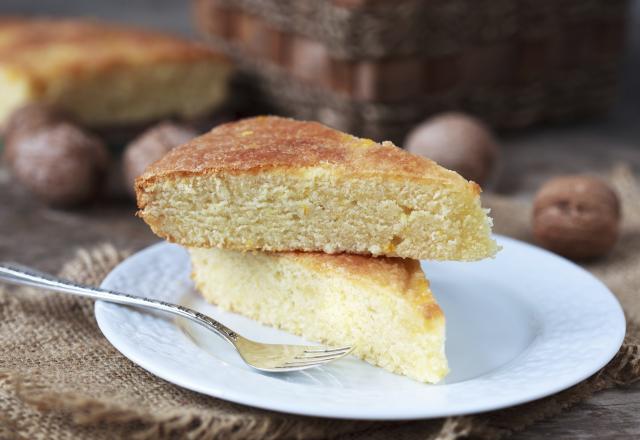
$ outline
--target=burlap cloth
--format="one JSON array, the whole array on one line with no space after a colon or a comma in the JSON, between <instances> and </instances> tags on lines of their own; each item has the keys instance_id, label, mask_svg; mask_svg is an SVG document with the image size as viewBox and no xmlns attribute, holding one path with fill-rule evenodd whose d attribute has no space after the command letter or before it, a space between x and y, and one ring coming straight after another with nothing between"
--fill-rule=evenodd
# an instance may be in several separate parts
<instances>
[{"instance_id":1,"label":"burlap cloth","mask_svg":"<svg viewBox=\"0 0 640 440\"><path fill-rule=\"evenodd\" d=\"M389 438L417 439L502 438L539 420L551 416L602 389L631 383L640 377L639 329L633 322L640 322L640 192L628 170L618 169L613 173L612 180L624 202L624 225L621 238L612 255L584 266L609 285L620 300L631 323L624 345L614 360L593 377L559 394L510 409L471 416L403 423L359 422L300 417L254 409L190 392L154 377L119 354L101 334L95 322L92 301L10 287L0 292L0 439L44 439L187 438L191 439L302 438L384 439ZM109 245L100 245L92 249L82 250L60 270L63 276L86 283L98 284L108 271L128 254ZM485 202L492 207L497 231L525 240L529 239L529 206L527 202L488 196Z\"/></svg>"}]
</instances>

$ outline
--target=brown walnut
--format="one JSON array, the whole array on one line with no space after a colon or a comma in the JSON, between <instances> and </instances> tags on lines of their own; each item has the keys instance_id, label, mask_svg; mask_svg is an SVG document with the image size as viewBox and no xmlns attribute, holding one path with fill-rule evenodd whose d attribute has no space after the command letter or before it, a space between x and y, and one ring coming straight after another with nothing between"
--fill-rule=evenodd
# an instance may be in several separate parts
<instances>
[{"instance_id":1,"label":"brown walnut","mask_svg":"<svg viewBox=\"0 0 640 440\"><path fill-rule=\"evenodd\" d=\"M5 145L4 158L9 165L13 161L14 153L14 146L22 136L29 136L40 130L62 122L70 120L69 117L49 104L35 102L24 105L13 111L7 120L4 129L4 139Z\"/></svg>"},{"instance_id":2,"label":"brown walnut","mask_svg":"<svg viewBox=\"0 0 640 440\"><path fill-rule=\"evenodd\" d=\"M126 148L123 157L123 171L127 188L130 193L135 194L134 182L136 178L142 174L149 165L162 157L173 148L186 142L197 136L197 132L186 126L169 122L165 122L154 126L147 130L129 144Z\"/></svg>"},{"instance_id":3,"label":"brown walnut","mask_svg":"<svg viewBox=\"0 0 640 440\"><path fill-rule=\"evenodd\" d=\"M618 237L621 214L620 202L615 192L603 180L589 176L565 176L552 179L539 190L535 198L533 212L533 233L536 240L547 249L571 259L580 260L602 256L612 249Z\"/></svg>"},{"instance_id":4,"label":"brown walnut","mask_svg":"<svg viewBox=\"0 0 640 440\"><path fill-rule=\"evenodd\" d=\"M108 151L101 141L71 123L59 123L54 125L41 128L30 134L26 134L14 140L11 167L15 178L40 199L53 205L68 206L87 201L99 191L103 183L109 161Z\"/></svg>"},{"instance_id":5,"label":"brown walnut","mask_svg":"<svg viewBox=\"0 0 640 440\"><path fill-rule=\"evenodd\" d=\"M468 180L474 181L481 185L486 184L493 172L499 151L499 145L489 128L476 118L460 113L444 113L422 123L412 130L407 137L404 146L409 152L427 157L446 168L456 171Z\"/></svg>"}]
</instances>

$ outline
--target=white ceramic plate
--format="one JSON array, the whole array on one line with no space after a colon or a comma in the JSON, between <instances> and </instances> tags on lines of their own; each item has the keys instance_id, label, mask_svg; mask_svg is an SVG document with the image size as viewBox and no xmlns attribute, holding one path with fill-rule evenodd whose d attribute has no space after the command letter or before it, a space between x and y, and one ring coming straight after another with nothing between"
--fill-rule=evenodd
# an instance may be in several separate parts
<instances>
[{"instance_id":1,"label":"white ceramic plate","mask_svg":"<svg viewBox=\"0 0 640 440\"><path fill-rule=\"evenodd\" d=\"M223 399L266 409L306 415L358 419L413 419L465 414L502 408L533 400L565 389L588 377L608 362L620 347L625 331L625 319L620 305L608 289L590 274L574 264L536 247L504 237L496 237L503 248L495 259L472 263L423 263L435 294L447 317L447 352L452 372L442 384L426 385L372 366L353 357L346 358L323 367L285 374L264 374L247 367L230 346L216 336L187 321L102 302L96 304L95 313L100 328L109 341L129 359L161 378L186 388ZM193 289L189 276L190 268L187 253L178 246L162 243L139 252L116 267L103 282L102 287L187 305L210 315L246 336L265 342L305 343L302 339L206 304Z\"/></svg>"}]
</instances>

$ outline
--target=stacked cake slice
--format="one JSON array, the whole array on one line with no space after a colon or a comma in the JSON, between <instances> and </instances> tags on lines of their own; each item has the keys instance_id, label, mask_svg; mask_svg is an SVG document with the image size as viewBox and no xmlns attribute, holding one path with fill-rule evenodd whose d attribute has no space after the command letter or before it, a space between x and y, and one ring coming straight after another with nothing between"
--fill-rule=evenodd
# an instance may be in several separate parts
<instances>
[{"instance_id":1,"label":"stacked cake slice","mask_svg":"<svg viewBox=\"0 0 640 440\"><path fill-rule=\"evenodd\" d=\"M206 299L220 306L316 341L332 344L355 344L354 354L372 363L421 381L436 382L448 372L444 349L444 317L434 298L417 259L454 260L475 260L494 255L498 248L490 236L491 221L480 205L478 186L426 159L414 156L392 145L356 138L316 123L273 117L260 117L223 125L177 148L149 168L136 182L139 213L157 235L190 248L195 284Z\"/></svg>"}]
</instances>

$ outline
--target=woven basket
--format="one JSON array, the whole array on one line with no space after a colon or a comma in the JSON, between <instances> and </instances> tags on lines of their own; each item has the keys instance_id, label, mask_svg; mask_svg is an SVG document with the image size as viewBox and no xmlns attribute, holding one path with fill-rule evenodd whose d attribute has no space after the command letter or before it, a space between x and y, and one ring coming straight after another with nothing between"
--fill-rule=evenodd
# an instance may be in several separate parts
<instances>
[{"instance_id":1,"label":"woven basket","mask_svg":"<svg viewBox=\"0 0 640 440\"><path fill-rule=\"evenodd\" d=\"M524 127L540 121L557 121L601 114L606 111L614 97L618 67L624 42L626 0L198 0L194 0L194 15L198 28L211 44L229 54L246 70L257 76L260 91L279 111L299 118L314 119L343 130L376 139L400 141L413 125L433 113L453 109L474 113L498 128Z\"/></svg>"}]
</instances>

